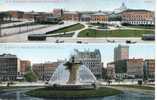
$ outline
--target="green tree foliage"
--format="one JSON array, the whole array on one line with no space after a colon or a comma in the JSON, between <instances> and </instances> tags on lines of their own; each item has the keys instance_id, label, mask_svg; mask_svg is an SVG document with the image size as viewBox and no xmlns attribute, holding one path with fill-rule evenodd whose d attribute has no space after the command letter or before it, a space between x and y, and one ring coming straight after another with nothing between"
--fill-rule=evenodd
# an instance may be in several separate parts
<instances>
[{"instance_id":1,"label":"green tree foliage","mask_svg":"<svg viewBox=\"0 0 157 100\"><path fill-rule=\"evenodd\" d=\"M38 78L35 73L31 70L30 66L28 71L24 76L25 80L29 82L34 82L38 80Z\"/></svg>"}]
</instances>

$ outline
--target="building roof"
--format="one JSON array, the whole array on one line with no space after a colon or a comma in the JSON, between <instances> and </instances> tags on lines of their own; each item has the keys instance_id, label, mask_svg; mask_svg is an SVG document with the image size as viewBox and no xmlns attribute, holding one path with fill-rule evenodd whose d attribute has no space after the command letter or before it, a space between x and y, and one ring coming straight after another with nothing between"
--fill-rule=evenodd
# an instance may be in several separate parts
<instances>
[{"instance_id":1,"label":"building roof","mask_svg":"<svg viewBox=\"0 0 157 100\"><path fill-rule=\"evenodd\" d=\"M104 16L109 15L103 12L98 12L96 13L91 15L98 16Z\"/></svg>"},{"instance_id":2,"label":"building roof","mask_svg":"<svg viewBox=\"0 0 157 100\"><path fill-rule=\"evenodd\" d=\"M64 14L79 14L79 12L73 11L68 11L64 12Z\"/></svg>"},{"instance_id":3,"label":"building roof","mask_svg":"<svg viewBox=\"0 0 157 100\"><path fill-rule=\"evenodd\" d=\"M15 55L9 54L5 54L5 53L1 55L0 54L0 58L17 58L17 56Z\"/></svg>"},{"instance_id":4,"label":"building roof","mask_svg":"<svg viewBox=\"0 0 157 100\"><path fill-rule=\"evenodd\" d=\"M90 18L92 17L88 14L84 14L80 17L83 18Z\"/></svg>"},{"instance_id":5,"label":"building roof","mask_svg":"<svg viewBox=\"0 0 157 100\"><path fill-rule=\"evenodd\" d=\"M151 11L143 9L128 9L124 11L122 12L151 12Z\"/></svg>"}]
</instances>

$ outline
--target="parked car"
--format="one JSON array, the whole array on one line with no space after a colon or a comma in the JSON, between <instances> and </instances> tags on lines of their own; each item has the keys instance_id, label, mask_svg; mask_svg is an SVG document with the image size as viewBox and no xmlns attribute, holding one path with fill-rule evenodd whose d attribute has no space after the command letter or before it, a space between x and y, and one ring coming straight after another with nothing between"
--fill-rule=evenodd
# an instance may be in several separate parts
<instances>
[{"instance_id":1,"label":"parked car","mask_svg":"<svg viewBox=\"0 0 157 100\"><path fill-rule=\"evenodd\" d=\"M56 43L64 43L63 39L61 42L58 38L56 41Z\"/></svg>"},{"instance_id":2,"label":"parked car","mask_svg":"<svg viewBox=\"0 0 157 100\"><path fill-rule=\"evenodd\" d=\"M64 24L64 23L65 22L61 21L57 24L61 25Z\"/></svg>"},{"instance_id":3,"label":"parked car","mask_svg":"<svg viewBox=\"0 0 157 100\"><path fill-rule=\"evenodd\" d=\"M136 41L126 40L126 43L129 44L133 44L138 43Z\"/></svg>"},{"instance_id":4,"label":"parked car","mask_svg":"<svg viewBox=\"0 0 157 100\"><path fill-rule=\"evenodd\" d=\"M115 43L115 40L107 40L107 42L111 43Z\"/></svg>"},{"instance_id":5,"label":"parked car","mask_svg":"<svg viewBox=\"0 0 157 100\"><path fill-rule=\"evenodd\" d=\"M78 41L76 42L81 44L82 42L83 41Z\"/></svg>"}]
</instances>

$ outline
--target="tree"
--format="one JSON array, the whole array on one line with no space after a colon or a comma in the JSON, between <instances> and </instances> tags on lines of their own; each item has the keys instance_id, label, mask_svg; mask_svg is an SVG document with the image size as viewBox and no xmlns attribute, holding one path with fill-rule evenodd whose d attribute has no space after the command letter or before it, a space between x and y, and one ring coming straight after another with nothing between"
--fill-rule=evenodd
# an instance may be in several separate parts
<instances>
[{"instance_id":1,"label":"tree","mask_svg":"<svg viewBox=\"0 0 157 100\"><path fill-rule=\"evenodd\" d=\"M38 78L37 77L34 72L27 72L24 76L25 80L29 82L33 82L37 81Z\"/></svg>"},{"instance_id":2,"label":"tree","mask_svg":"<svg viewBox=\"0 0 157 100\"><path fill-rule=\"evenodd\" d=\"M34 82L38 80L38 78L36 74L31 70L31 68L30 66L28 72L24 75L24 79L29 82Z\"/></svg>"}]
</instances>

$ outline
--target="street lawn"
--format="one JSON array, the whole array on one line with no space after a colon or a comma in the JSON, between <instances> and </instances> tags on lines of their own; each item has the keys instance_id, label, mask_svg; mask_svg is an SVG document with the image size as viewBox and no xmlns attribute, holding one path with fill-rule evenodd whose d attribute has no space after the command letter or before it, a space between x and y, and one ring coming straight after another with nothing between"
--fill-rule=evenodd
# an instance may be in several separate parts
<instances>
[{"instance_id":1,"label":"street lawn","mask_svg":"<svg viewBox=\"0 0 157 100\"><path fill-rule=\"evenodd\" d=\"M62 97L60 98L65 97L100 97L109 96L116 95L122 93L122 91L114 89L104 87L102 88L90 90L57 90L49 88L43 88L32 90L25 93L28 95L38 97L47 98L51 98Z\"/></svg>"},{"instance_id":2,"label":"street lawn","mask_svg":"<svg viewBox=\"0 0 157 100\"><path fill-rule=\"evenodd\" d=\"M119 87L130 88L140 89L147 90L155 90L155 88L153 87L146 86L140 85L142 86L138 85L115 85L115 87Z\"/></svg>"},{"instance_id":3,"label":"street lawn","mask_svg":"<svg viewBox=\"0 0 157 100\"><path fill-rule=\"evenodd\" d=\"M156 32L149 30L116 30L104 31L92 29L88 29L84 30L79 33L79 37L142 37L143 34L153 34Z\"/></svg>"},{"instance_id":4,"label":"street lawn","mask_svg":"<svg viewBox=\"0 0 157 100\"><path fill-rule=\"evenodd\" d=\"M46 34L50 34L61 33L74 31L79 30L85 27L85 26L79 23L74 25L73 25L59 29L55 31L46 33Z\"/></svg>"}]
</instances>

